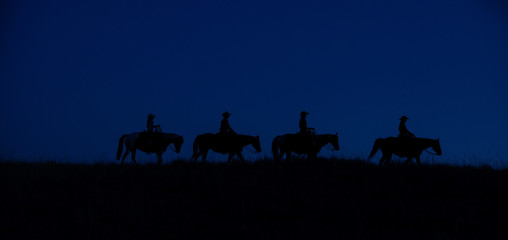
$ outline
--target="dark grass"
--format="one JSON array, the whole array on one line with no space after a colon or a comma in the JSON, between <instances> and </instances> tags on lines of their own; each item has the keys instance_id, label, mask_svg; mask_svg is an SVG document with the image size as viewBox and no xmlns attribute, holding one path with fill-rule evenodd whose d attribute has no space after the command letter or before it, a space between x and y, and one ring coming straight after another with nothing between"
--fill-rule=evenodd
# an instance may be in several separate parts
<instances>
[{"instance_id":1,"label":"dark grass","mask_svg":"<svg viewBox=\"0 0 508 240\"><path fill-rule=\"evenodd\" d=\"M214 238L253 239L335 239L339 237L347 239L505 239L508 235L508 171L486 168L458 167L442 165L396 165L381 167L357 160L321 159L311 162L303 160L275 163L268 159L244 164L196 164L180 161L165 165L122 166L114 164L80 165L52 163L0 163L0 239L151 239Z\"/></svg>"}]
</instances>

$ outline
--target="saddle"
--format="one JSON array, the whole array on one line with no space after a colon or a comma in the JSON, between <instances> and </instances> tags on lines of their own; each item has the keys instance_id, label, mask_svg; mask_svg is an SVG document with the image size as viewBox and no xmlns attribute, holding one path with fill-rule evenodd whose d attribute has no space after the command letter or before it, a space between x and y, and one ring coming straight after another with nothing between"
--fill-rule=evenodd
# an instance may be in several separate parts
<instances>
[{"instance_id":1,"label":"saddle","mask_svg":"<svg viewBox=\"0 0 508 240\"><path fill-rule=\"evenodd\" d=\"M296 133L297 136L310 136L314 137L316 136L316 132L314 128L307 128L306 131L301 131Z\"/></svg>"},{"instance_id":2,"label":"saddle","mask_svg":"<svg viewBox=\"0 0 508 240\"><path fill-rule=\"evenodd\" d=\"M406 145L412 144L414 139L416 139L416 137L412 136L404 136L400 135L396 138L399 144Z\"/></svg>"},{"instance_id":3,"label":"saddle","mask_svg":"<svg viewBox=\"0 0 508 240\"><path fill-rule=\"evenodd\" d=\"M307 132L303 133L299 132L295 135L297 140L298 141L302 144L307 145L312 145L314 140L316 139L316 135L315 133Z\"/></svg>"},{"instance_id":4,"label":"saddle","mask_svg":"<svg viewBox=\"0 0 508 240\"><path fill-rule=\"evenodd\" d=\"M235 135L236 137L236 134L229 132L220 132L215 134L219 141L226 142L232 141L234 137Z\"/></svg>"},{"instance_id":5,"label":"saddle","mask_svg":"<svg viewBox=\"0 0 508 240\"><path fill-rule=\"evenodd\" d=\"M141 132L138 139L142 141L148 142L152 142L156 141L160 139L162 135L160 132L155 132L151 133L146 131L142 132Z\"/></svg>"}]
</instances>

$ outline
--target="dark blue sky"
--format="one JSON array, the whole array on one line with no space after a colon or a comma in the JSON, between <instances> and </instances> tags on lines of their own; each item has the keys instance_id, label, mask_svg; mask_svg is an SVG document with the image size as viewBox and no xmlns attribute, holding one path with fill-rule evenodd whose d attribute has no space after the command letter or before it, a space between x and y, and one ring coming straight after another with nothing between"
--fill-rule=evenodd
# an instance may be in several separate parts
<instances>
[{"instance_id":1,"label":"dark blue sky","mask_svg":"<svg viewBox=\"0 0 508 240\"><path fill-rule=\"evenodd\" d=\"M440 159L424 154L424 162L476 162L507 166L508 106L508 5L502 0L358 1L118 1L13 0L0 2L0 154L5 157L28 159L68 159L72 161L113 161L121 134L144 130L147 113L154 113L163 130L183 135L185 139L181 157L190 157L192 142L197 134L218 131L222 112L231 111L230 125L239 133L261 136L263 152L269 154L270 141L277 135L298 131L299 111L309 111L308 124L320 133L339 133L341 150L336 156L367 156L376 137L396 136L400 115L409 115L407 127L419 137L440 138L444 154ZM155 161L155 156L139 155L147 161ZM175 159L175 153L167 152L164 159ZM255 158L254 154L246 152L247 157ZM217 154L213 158L226 159Z\"/></svg>"}]
</instances>

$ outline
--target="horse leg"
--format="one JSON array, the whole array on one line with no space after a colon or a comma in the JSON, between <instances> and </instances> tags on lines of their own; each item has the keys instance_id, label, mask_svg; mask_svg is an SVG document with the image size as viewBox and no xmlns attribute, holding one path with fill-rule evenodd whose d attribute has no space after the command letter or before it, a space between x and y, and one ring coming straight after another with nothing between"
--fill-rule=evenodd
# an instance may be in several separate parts
<instances>
[{"instance_id":1,"label":"horse leg","mask_svg":"<svg viewBox=\"0 0 508 240\"><path fill-rule=\"evenodd\" d=\"M417 166L418 165L420 165L420 155L416 155L414 156L408 156L406 163L407 164L411 163L413 158L415 158Z\"/></svg>"},{"instance_id":2,"label":"horse leg","mask_svg":"<svg viewBox=\"0 0 508 240\"><path fill-rule=\"evenodd\" d=\"M274 161L280 161L283 156L284 156L284 152L280 151L279 153L274 154Z\"/></svg>"},{"instance_id":3,"label":"horse leg","mask_svg":"<svg viewBox=\"0 0 508 240\"><path fill-rule=\"evenodd\" d=\"M208 153L208 149L207 149L203 151L202 154L202 162L205 163L206 162L206 158Z\"/></svg>"},{"instance_id":4,"label":"horse leg","mask_svg":"<svg viewBox=\"0 0 508 240\"><path fill-rule=\"evenodd\" d=\"M229 153L228 158L228 164L230 164L233 157L234 157L235 153Z\"/></svg>"},{"instance_id":5,"label":"horse leg","mask_svg":"<svg viewBox=\"0 0 508 240\"><path fill-rule=\"evenodd\" d=\"M239 153L236 153L236 154L240 159L244 164L245 162L245 160L242 155L240 151Z\"/></svg>"},{"instance_id":6,"label":"horse leg","mask_svg":"<svg viewBox=\"0 0 508 240\"><path fill-rule=\"evenodd\" d=\"M197 159L202 155L202 151L200 150L194 153L193 154L191 158L191 162L197 162Z\"/></svg>"},{"instance_id":7,"label":"horse leg","mask_svg":"<svg viewBox=\"0 0 508 240\"><path fill-rule=\"evenodd\" d=\"M380 160L379 165L379 166L383 166L382 165L385 159L385 155L383 154Z\"/></svg>"},{"instance_id":8,"label":"horse leg","mask_svg":"<svg viewBox=\"0 0 508 240\"><path fill-rule=\"evenodd\" d=\"M136 166L137 164L137 163L135 159L136 153L136 149L134 149L133 151L132 149L131 158L132 162L133 161Z\"/></svg>"},{"instance_id":9,"label":"horse leg","mask_svg":"<svg viewBox=\"0 0 508 240\"><path fill-rule=\"evenodd\" d=\"M387 154L386 159L386 164L389 164L391 160L392 156L391 152L390 154Z\"/></svg>"},{"instance_id":10,"label":"horse leg","mask_svg":"<svg viewBox=\"0 0 508 240\"><path fill-rule=\"evenodd\" d=\"M122 157L121 162L121 164L123 164L125 159L130 152L130 149L127 148L126 151Z\"/></svg>"},{"instance_id":11,"label":"horse leg","mask_svg":"<svg viewBox=\"0 0 508 240\"><path fill-rule=\"evenodd\" d=\"M291 152L285 152L286 158L285 157L286 161L290 160L291 156Z\"/></svg>"},{"instance_id":12,"label":"horse leg","mask_svg":"<svg viewBox=\"0 0 508 240\"><path fill-rule=\"evenodd\" d=\"M162 152L157 152L156 154L158 158L158 163L157 161L158 165L160 165L162 164Z\"/></svg>"},{"instance_id":13,"label":"horse leg","mask_svg":"<svg viewBox=\"0 0 508 240\"><path fill-rule=\"evenodd\" d=\"M392 155L390 152L390 154L386 153L383 153L382 158L381 157L379 165L381 166L383 163L384 161L386 166L387 165L388 165L391 159Z\"/></svg>"}]
</instances>

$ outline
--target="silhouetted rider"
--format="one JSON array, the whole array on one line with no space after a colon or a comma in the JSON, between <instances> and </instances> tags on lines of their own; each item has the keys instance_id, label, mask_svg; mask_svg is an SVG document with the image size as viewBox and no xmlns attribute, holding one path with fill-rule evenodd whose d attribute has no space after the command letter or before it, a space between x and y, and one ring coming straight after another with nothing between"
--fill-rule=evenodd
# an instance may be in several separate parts
<instances>
[{"instance_id":1,"label":"silhouetted rider","mask_svg":"<svg viewBox=\"0 0 508 240\"><path fill-rule=\"evenodd\" d=\"M300 119L299 123L300 133L303 134L313 134L314 132L314 128L308 128L307 126L306 117L309 113L305 111L302 111L300 115Z\"/></svg>"},{"instance_id":2,"label":"silhouetted rider","mask_svg":"<svg viewBox=\"0 0 508 240\"><path fill-rule=\"evenodd\" d=\"M158 132L159 129L160 131L160 125L154 125L153 119L155 118L155 115L151 113L150 113L147 118L147 132L150 134L154 132Z\"/></svg>"},{"instance_id":3,"label":"silhouetted rider","mask_svg":"<svg viewBox=\"0 0 508 240\"><path fill-rule=\"evenodd\" d=\"M153 139L157 136L153 136L154 134L160 132L160 125L154 125L154 121L153 120L155 117L155 115L151 113L149 113L147 119L147 132L146 137L147 137L146 141L147 147L148 145L151 149L154 145L153 144L156 139Z\"/></svg>"},{"instance_id":4,"label":"silhouetted rider","mask_svg":"<svg viewBox=\"0 0 508 240\"><path fill-rule=\"evenodd\" d=\"M232 113L226 112L225 112L222 114L223 118L224 119L222 119L219 133L222 134L232 134L236 135L236 133L230 126L228 119L231 114Z\"/></svg>"},{"instance_id":5,"label":"silhouetted rider","mask_svg":"<svg viewBox=\"0 0 508 240\"><path fill-rule=\"evenodd\" d=\"M408 117L404 115L400 118L399 131L399 138L413 138L416 136L408 130L405 124L407 122L408 118Z\"/></svg>"}]
</instances>

